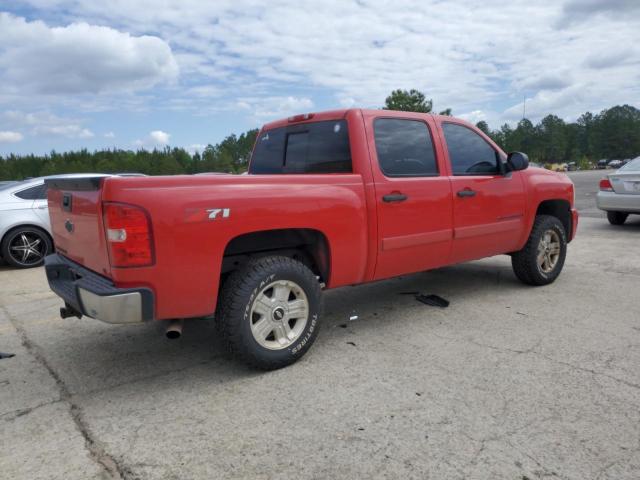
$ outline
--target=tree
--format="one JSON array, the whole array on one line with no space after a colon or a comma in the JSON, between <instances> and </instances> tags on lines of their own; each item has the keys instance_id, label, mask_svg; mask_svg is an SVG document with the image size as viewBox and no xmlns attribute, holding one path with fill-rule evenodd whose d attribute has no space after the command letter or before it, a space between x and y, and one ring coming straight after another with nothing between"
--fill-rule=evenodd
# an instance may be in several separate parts
<instances>
[{"instance_id":1,"label":"tree","mask_svg":"<svg viewBox=\"0 0 640 480\"><path fill-rule=\"evenodd\" d=\"M448 108L444 110L439 112L439 115L447 116L451 116L452 114L452 109L450 108Z\"/></svg>"},{"instance_id":2,"label":"tree","mask_svg":"<svg viewBox=\"0 0 640 480\"><path fill-rule=\"evenodd\" d=\"M476 127L480 130L487 135L490 135L491 133L489 127L489 126L486 121L483 120L476 123Z\"/></svg>"},{"instance_id":3,"label":"tree","mask_svg":"<svg viewBox=\"0 0 640 480\"><path fill-rule=\"evenodd\" d=\"M384 109L389 110L404 111L426 113L431 112L433 104L431 99L427 100L424 94L417 90L413 89L408 91L399 89L393 91L386 99Z\"/></svg>"}]
</instances>

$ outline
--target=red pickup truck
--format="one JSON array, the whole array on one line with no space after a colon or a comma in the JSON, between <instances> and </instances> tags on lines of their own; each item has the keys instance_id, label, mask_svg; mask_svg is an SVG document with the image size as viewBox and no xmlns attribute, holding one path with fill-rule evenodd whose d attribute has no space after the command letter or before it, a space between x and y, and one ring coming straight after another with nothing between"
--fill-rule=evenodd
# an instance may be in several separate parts
<instances>
[{"instance_id":1,"label":"red pickup truck","mask_svg":"<svg viewBox=\"0 0 640 480\"><path fill-rule=\"evenodd\" d=\"M506 155L493 141L471 124L453 117L381 110L348 109L296 116L266 124L258 135L246 175L123 177L48 180L48 201L56 253L46 258L46 273L51 289L65 300L61 316L84 315L112 323L130 323L170 319L171 331L177 335L181 318L213 316L232 352L250 364L267 370L288 365L304 355L317 337L322 311L322 290L384 279L499 254L511 254L515 275L526 284L543 285L553 282L563 267L568 243L574 237L577 225L573 183L564 175L529 166L526 155L516 152Z\"/></svg>"}]
</instances>

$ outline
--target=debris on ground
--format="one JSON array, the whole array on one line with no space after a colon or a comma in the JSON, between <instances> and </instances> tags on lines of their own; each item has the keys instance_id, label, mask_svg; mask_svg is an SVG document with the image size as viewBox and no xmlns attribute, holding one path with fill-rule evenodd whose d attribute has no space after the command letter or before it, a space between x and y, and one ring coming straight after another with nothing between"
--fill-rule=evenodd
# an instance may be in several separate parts
<instances>
[{"instance_id":1,"label":"debris on ground","mask_svg":"<svg viewBox=\"0 0 640 480\"><path fill-rule=\"evenodd\" d=\"M525 316L528 316L526 313L518 311L516 311L517 314Z\"/></svg>"},{"instance_id":2,"label":"debris on ground","mask_svg":"<svg viewBox=\"0 0 640 480\"><path fill-rule=\"evenodd\" d=\"M15 354L10 353L6 353L0 352L0 359L11 358L15 356Z\"/></svg>"},{"instance_id":3,"label":"debris on ground","mask_svg":"<svg viewBox=\"0 0 640 480\"><path fill-rule=\"evenodd\" d=\"M412 295L414 296L420 294L420 292L416 291L408 291L404 292L398 292L399 295Z\"/></svg>"},{"instance_id":4,"label":"debris on ground","mask_svg":"<svg viewBox=\"0 0 640 480\"><path fill-rule=\"evenodd\" d=\"M349 321L353 321L358 320L359 316L356 314L352 314L351 316L350 314Z\"/></svg>"},{"instance_id":5,"label":"debris on ground","mask_svg":"<svg viewBox=\"0 0 640 480\"><path fill-rule=\"evenodd\" d=\"M340 324L339 327L342 328L347 328L347 324Z\"/></svg>"},{"instance_id":6,"label":"debris on ground","mask_svg":"<svg viewBox=\"0 0 640 480\"><path fill-rule=\"evenodd\" d=\"M354 342L350 341L346 342L347 344L352 346L356 346L356 344Z\"/></svg>"},{"instance_id":7,"label":"debris on ground","mask_svg":"<svg viewBox=\"0 0 640 480\"><path fill-rule=\"evenodd\" d=\"M429 295L419 294L415 296L415 299L424 304L444 308L448 307L450 303L449 301L437 295L431 294Z\"/></svg>"}]
</instances>

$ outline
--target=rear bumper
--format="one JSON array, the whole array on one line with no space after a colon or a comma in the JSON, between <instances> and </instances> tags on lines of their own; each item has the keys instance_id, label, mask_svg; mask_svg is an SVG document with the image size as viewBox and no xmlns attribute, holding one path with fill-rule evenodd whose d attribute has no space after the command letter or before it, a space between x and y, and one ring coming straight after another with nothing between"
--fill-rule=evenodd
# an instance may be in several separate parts
<instances>
[{"instance_id":1,"label":"rear bumper","mask_svg":"<svg viewBox=\"0 0 640 480\"><path fill-rule=\"evenodd\" d=\"M50 288L65 301L66 305L80 314L114 324L126 324L143 322L154 318L154 296L152 291L147 288L124 289L115 287L111 281L58 254L54 254L45 257L45 269Z\"/></svg>"},{"instance_id":2,"label":"rear bumper","mask_svg":"<svg viewBox=\"0 0 640 480\"><path fill-rule=\"evenodd\" d=\"M640 213L640 195L636 194L625 194L606 191L598 191L596 198L596 206L600 209L606 211L616 211L634 213Z\"/></svg>"}]
</instances>

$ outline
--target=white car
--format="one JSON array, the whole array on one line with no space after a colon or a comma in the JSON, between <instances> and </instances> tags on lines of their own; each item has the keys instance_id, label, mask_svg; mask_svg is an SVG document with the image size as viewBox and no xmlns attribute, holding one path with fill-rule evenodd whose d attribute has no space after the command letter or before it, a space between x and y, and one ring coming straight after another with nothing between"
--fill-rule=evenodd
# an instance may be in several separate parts
<instances>
[{"instance_id":1,"label":"white car","mask_svg":"<svg viewBox=\"0 0 640 480\"><path fill-rule=\"evenodd\" d=\"M607 217L610 223L614 225L620 225L625 222L629 214L640 214L640 158L639 156L626 164L614 173L608 175L600 181L599 187L600 189L596 197L596 204L598 208L607 212Z\"/></svg>"},{"instance_id":2,"label":"white car","mask_svg":"<svg viewBox=\"0 0 640 480\"><path fill-rule=\"evenodd\" d=\"M0 257L9 264L18 268L28 268L43 265L44 257L53 251L53 244L48 210L46 186L44 180L48 178L77 178L103 176L111 176L104 174L69 174L35 178L17 182L10 182L0 185ZM121 174L139 176L140 174Z\"/></svg>"}]
</instances>

